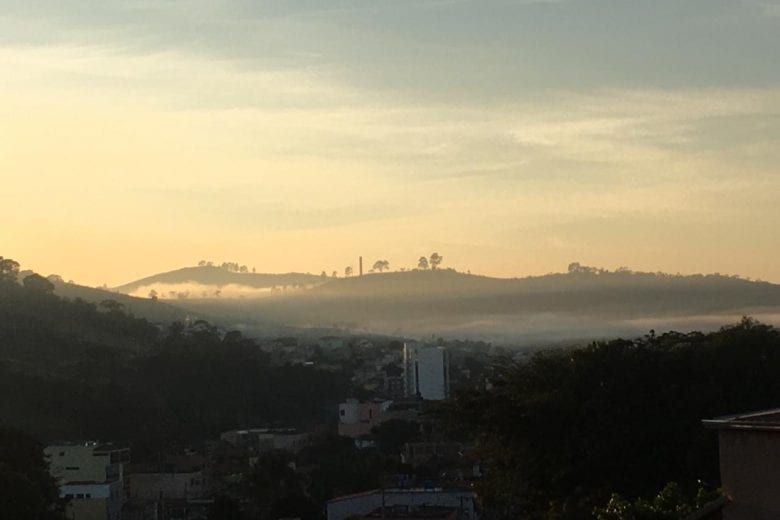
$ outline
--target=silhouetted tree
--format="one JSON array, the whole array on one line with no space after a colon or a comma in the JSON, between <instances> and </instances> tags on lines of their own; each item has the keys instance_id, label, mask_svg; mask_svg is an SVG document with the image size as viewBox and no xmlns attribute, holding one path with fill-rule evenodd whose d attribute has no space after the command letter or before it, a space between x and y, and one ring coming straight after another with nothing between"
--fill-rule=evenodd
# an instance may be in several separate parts
<instances>
[{"instance_id":1,"label":"silhouetted tree","mask_svg":"<svg viewBox=\"0 0 780 520\"><path fill-rule=\"evenodd\" d=\"M59 492L55 481L50 475L43 454L43 447L35 440L24 433L0 429L0 503L0 518L7 519L64 520L64 501L59 498Z\"/></svg>"},{"instance_id":2,"label":"silhouetted tree","mask_svg":"<svg viewBox=\"0 0 780 520\"><path fill-rule=\"evenodd\" d=\"M53 293L55 288L54 284L44 277L37 274L33 274L23 278L23 285L26 289L40 293L47 294Z\"/></svg>"},{"instance_id":3,"label":"silhouetted tree","mask_svg":"<svg viewBox=\"0 0 780 520\"><path fill-rule=\"evenodd\" d=\"M437 269L443 260L443 259L444 258L437 253L435 252L430 255L430 257L429 261L431 269L433 270Z\"/></svg>"},{"instance_id":4,"label":"silhouetted tree","mask_svg":"<svg viewBox=\"0 0 780 520\"><path fill-rule=\"evenodd\" d=\"M373 265L373 269L379 271L380 273L384 271L385 269L389 269L390 263L389 265L389 261L385 260L377 260Z\"/></svg>"},{"instance_id":5,"label":"silhouetted tree","mask_svg":"<svg viewBox=\"0 0 780 520\"><path fill-rule=\"evenodd\" d=\"M430 269L429 268L429 263L427 257L423 256L421 256L418 261L418 268L424 270Z\"/></svg>"},{"instance_id":6,"label":"silhouetted tree","mask_svg":"<svg viewBox=\"0 0 780 520\"><path fill-rule=\"evenodd\" d=\"M9 258L7 259L0 256L0 282L16 282L19 271L19 263Z\"/></svg>"},{"instance_id":7,"label":"silhouetted tree","mask_svg":"<svg viewBox=\"0 0 780 520\"><path fill-rule=\"evenodd\" d=\"M116 300L111 299L107 299L100 302L98 305L109 312L116 312L120 313L124 311L124 305Z\"/></svg>"},{"instance_id":8,"label":"silhouetted tree","mask_svg":"<svg viewBox=\"0 0 780 520\"><path fill-rule=\"evenodd\" d=\"M349 277L353 275L353 269L351 266L347 266L344 271L346 277Z\"/></svg>"}]
</instances>

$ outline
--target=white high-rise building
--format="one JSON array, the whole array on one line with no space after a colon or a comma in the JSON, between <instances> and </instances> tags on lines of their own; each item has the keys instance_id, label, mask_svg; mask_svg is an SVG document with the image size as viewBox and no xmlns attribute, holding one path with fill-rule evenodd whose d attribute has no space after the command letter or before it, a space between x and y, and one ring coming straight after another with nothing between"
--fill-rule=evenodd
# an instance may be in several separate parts
<instances>
[{"instance_id":1,"label":"white high-rise building","mask_svg":"<svg viewBox=\"0 0 780 520\"><path fill-rule=\"evenodd\" d=\"M403 352L404 372L404 379L406 395L411 397L418 396L427 400L442 400L447 398L449 394L449 359L445 347L421 346L405 343Z\"/></svg>"}]
</instances>

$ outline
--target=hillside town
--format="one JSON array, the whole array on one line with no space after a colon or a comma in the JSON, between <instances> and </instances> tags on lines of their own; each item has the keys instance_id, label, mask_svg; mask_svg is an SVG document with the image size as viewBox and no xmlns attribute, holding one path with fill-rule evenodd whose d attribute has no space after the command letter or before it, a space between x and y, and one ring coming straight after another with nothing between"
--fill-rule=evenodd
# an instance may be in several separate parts
<instances>
[{"instance_id":1,"label":"hillside town","mask_svg":"<svg viewBox=\"0 0 780 520\"><path fill-rule=\"evenodd\" d=\"M478 518L474 482L480 478L480 462L472 443L448 438L435 416L435 409L447 400L453 388L469 385L484 388L490 385L491 363L507 353L484 344L404 342L373 339L322 337L312 344L300 344L296 338L281 338L260 344L276 364L319 364L321 368L348 372L357 394L332 409L332 421L311 431L280 425L245 425L194 445L155 453L151 460L137 461L129 448L106 441L75 439L46 446L44 451L53 477L57 479L61 497L68 500L68 516L74 520L190 520L221 518L219 514L242 513L241 518L270 518L245 490L247 477L274 458L283 462L274 478L288 474L304 483L311 478L311 469L300 455L308 450L343 440L354 446L356 454L380 452L393 459L399 472L380 475L379 488L330 498L324 505L327 520L384 518L466 520Z\"/></svg>"}]
</instances>

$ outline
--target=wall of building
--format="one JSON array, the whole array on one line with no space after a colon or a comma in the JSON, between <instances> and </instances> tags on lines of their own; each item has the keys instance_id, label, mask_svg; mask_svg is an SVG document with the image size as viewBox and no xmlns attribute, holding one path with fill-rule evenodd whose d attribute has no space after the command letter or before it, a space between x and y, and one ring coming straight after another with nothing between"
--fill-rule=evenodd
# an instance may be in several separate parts
<instances>
[{"instance_id":1,"label":"wall of building","mask_svg":"<svg viewBox=\"0 0 780 520\"><path fill-rule=\"evenodd\" d=\"M373 427L378 425L388 419L387 410L391 402L389 401L379 401L360 402L356 399L348 399L346 402L339 405L339 423L338 427L339 435L354 438L370 434Z\"/></svg>"},{"instance_id":2,"label":"wall of building","mask_svg":"<svg viewBox=\"0 0 780 520\"><path fill-rule=\"evenodd\" d=\"M404 344L403 358L404 382L407 395L411 397L418 395L427 400L442 400L447 398L449 394L449 361L446 349L442 347L422 346L411 344Z\"/></svg>"},{"instance_id":3,"label":"wall of building","mask_svg":"<svg viewBox=\"0 0 780 520\"><path fill-rule=\"evenodd\" d=\"M168 473L134 473L126 476L128 488L128 498L135 499L157 499L161 498L180 499L206 498L211 490L209 478L201 471L196 472Z\"/></svg>"},{"instance_id":4,"label":"wall of building","mask_svg":"<svg viewBox=\"0 0 780 520\"><path fill-rule=\"evenodd\" d=\"M459 511L459 518L466 520L475 519L474 492L467 490L418 489L380 490L337 498L327 502L327 520L344 520L352 516L370 513L372 511L383 506L408 506L414 508L424 506L456 507Z\"/></svg>"},{"instance_id":5,"label":"wall of building","mask_svg":"<svg viewBox=\"0 0 780 520\"><path fill-rule=\"evenodd\" d=\"M722 490L732 503L723 510L723 520L739 520L743 519L766 520L780 518L780 451L780 432L773 432L750 430L724 429L719 431L720 459Z\"/></svg>"},{"instance_id":6,"label":"wall of building","mask_svg":"<svg viewBox=\"0 0 780 520\"><path fill-rule=\"evenodd\" d=\"M50 473L61 482L84 481L103 482L107 480L107 473L117 473L108 468L111 464L109 454L94 456L94 445L52 445L45 448L44 453L50 464Z\"/></svg>"}]
</instances>

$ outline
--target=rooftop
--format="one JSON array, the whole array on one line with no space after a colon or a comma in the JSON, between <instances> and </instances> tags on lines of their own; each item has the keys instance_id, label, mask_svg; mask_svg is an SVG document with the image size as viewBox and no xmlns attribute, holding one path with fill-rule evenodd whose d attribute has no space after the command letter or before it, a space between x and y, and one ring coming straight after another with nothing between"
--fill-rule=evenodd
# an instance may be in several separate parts
<instances>
[{"instance_id":1,"label":"rooftop","mask_svg":"<svg viewBox=\"0 0 780 520\"><path fill-rule=\"evenodd\" d=\"M355 517L360 520L365 520L377 518L381 518L385 520L448 520L457 518L457 509L446 507L429 507L419 508L411 511L407 511L400 508L393 508L377 509L367 514Z\"/></svg>"},{"instance_id":2,"label":"rooftop","mask_svg":"<svg viewBox=\"0 0 780 520\"><path fill-rule=\"evenodd\" d=\"M780 408L765 410L739 414L719 417L713 419L703 420L702 423L706 428L717 429L749 430L764 431L775 431L780 432Z\"/></svg>"}]
</instances>

